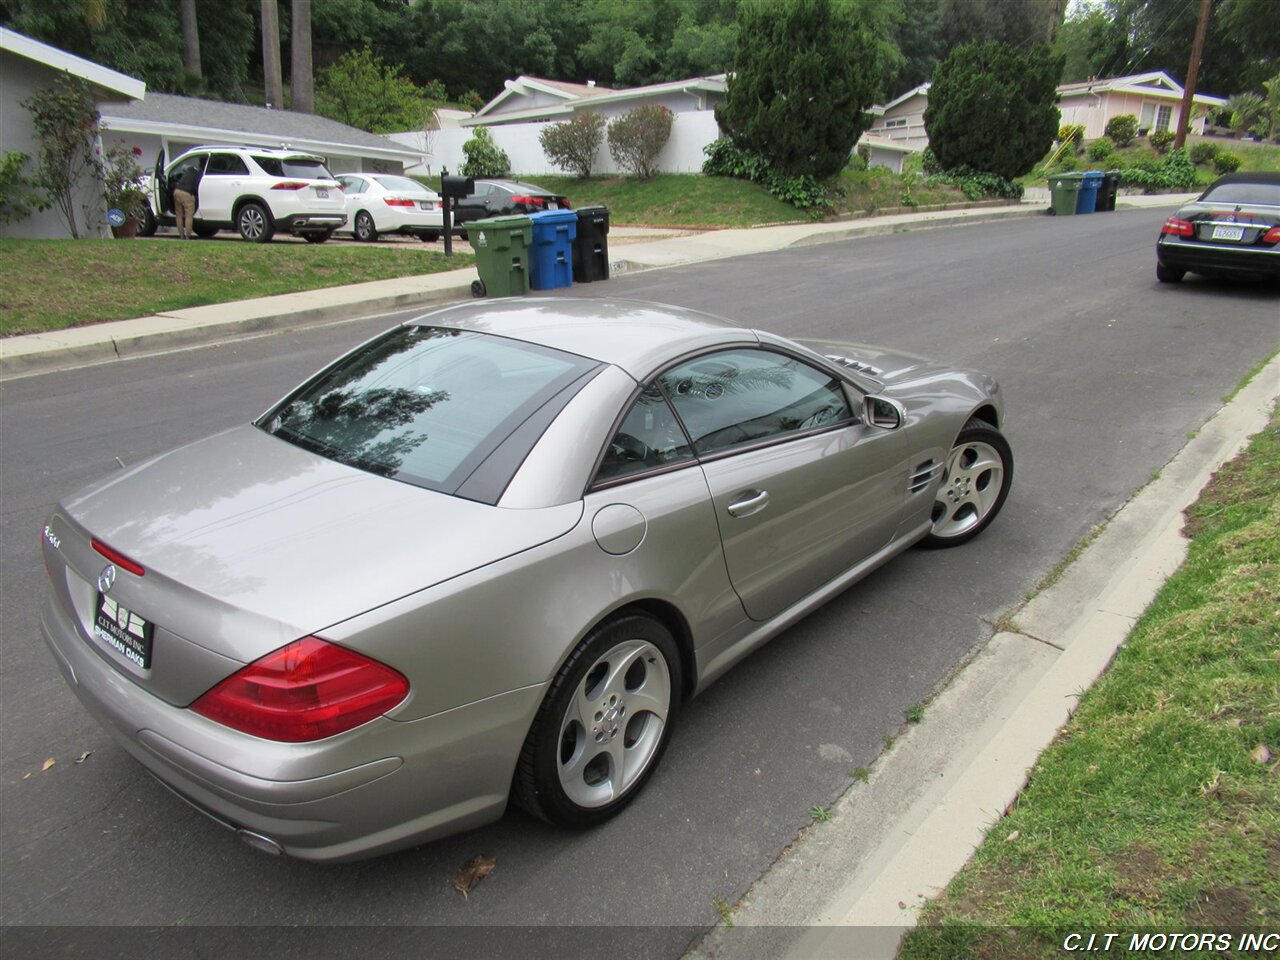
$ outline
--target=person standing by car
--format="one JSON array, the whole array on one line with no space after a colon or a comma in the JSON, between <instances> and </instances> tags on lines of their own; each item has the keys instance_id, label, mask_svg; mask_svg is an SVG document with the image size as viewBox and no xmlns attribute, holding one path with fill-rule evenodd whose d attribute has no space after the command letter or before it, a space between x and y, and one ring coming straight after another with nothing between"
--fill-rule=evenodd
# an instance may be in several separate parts
<instances>
[{"instance_id":1,"label":"person standing by car","mask_svg":"<svg viewBox=\"0 0 1280 960\"><path fill-rule=\"evenodd\" d=\"M183 171L174 186L174 208L176 224L181 239L191 239L193 228L193 217L196 207L196 197L201 176L199 165L192 165Z\"/></svg>"}]
</instances>

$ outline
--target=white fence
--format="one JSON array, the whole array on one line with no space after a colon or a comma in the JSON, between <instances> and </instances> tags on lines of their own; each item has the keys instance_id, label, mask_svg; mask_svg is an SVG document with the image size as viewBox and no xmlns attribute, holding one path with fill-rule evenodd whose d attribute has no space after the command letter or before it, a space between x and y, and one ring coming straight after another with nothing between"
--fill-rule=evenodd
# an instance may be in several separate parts
<instances>
[{"instance_id":1,"label":"white fence","mask_svg":"<svg viewBox=\"0 0 1280 960\"><path fill-rule=\"evenodd\" d=\"M700 172L705 158L703 147L721 136L712 111L685 111L674 114L671 137L659 156L657 166L660 171L684 173ZM445 166L452 172L459 173L465 159L461 145L474 136L474 128L451 128L433 132L429 140L421 130L387 135L391 140L423 152L424 158L421 164L405 168L408 173L437 176ZM539 135L547 123L521 123L488 126L495 143L509 155L512 172L520 174L567 173L547 159L539 142ZM605 135L591 170L593 174L615 174L625 172L612 160Z\"/></svg>"}]
</instances>

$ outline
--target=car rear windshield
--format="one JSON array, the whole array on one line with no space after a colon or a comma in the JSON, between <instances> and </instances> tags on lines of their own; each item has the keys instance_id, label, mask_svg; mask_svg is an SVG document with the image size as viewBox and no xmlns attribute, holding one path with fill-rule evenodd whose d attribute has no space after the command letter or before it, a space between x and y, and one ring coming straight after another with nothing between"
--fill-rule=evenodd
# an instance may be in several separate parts
<instances>
[{"instance_id":1,"label":"car rear windshield","mask_svg":"<svg viewBox=\"0 0 1280 960\"><path fill-rule=\"evenodd\" d=\"M1211 188L1201 197L1202 201L1251 205L1265 205L1280 206L1280 184L1266 183L1233 182L1221 184Z\"/></svg>"},{"instance_id":2,"label":"car rear windshield","mask_svg":"<svg viewBox=\"0 0 1280 960\"><path fill-rule=\"evenodd\" d=\"M305 158L282 158L257 155L253 155L254 161L268 174L273 176L306 179L334 180L335 178L322 161Z\"/></svg>"},{"instance_id":3,"label":"car rear windshield","mask_svg":"<svg viewBox=\"0 0 1280 960\"><path fill-rule=\"evenodd\" d=\"M410 326L395 329L354 351L311 379L256 424L266 432L325 457L366 471L443 492L494 503L551 418L601 366L598 361L520 341L477 332L429 326Z\"/></svg>"},{"instance_id":4,"label":"car rear windshield","mask_svg":"<svg viewBox=\"0 0 1280 960\"><path fill-rule=\"evenodd\" d=\"M420 183L407 177L387 176L374 176L373 179L387 189L394 191L425 192L430 192Z\"/></svg>"}]
</instances>

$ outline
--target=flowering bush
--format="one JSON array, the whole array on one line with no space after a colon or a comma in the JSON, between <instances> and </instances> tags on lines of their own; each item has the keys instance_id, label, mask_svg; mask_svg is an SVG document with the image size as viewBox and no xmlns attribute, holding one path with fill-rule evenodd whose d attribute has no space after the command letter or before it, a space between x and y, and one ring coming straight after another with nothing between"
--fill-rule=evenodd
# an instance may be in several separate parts
<instances>
[{"instance_id":1,"label":"flowering bush","mask_svg":"<svg viewBox=\"0 0 1280 960\"><path fill-rule=\"evenodd\" d=\"M659 105L645 105L636 108L609 123L608 130L608 141L611 155L619 165L635 174L641 179L651 178L656 172L655 165L659 155L669 139L673 123L673 112L666 107Z\"/></svg>"},{"instance_id":2,"label":"flowering bush","mask_svg":"<svg viewBox=\"0 0 1280 960\"><path fill-rule=\"evenodd\" d=\"M99 168L108 207L121 210L124 214L142 220L145 216L148 201L142 187L145 174L137 162L142 150L137 147L129 147L121 142L109 149L101 159Z\"/></svg>"}]
</instances>

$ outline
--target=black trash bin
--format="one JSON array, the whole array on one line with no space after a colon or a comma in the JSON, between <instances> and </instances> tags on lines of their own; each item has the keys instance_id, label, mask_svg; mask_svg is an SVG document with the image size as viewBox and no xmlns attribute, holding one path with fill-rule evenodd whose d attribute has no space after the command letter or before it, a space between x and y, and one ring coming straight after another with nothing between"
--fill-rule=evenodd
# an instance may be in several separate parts
<instances>
[{"instance_id":1,"label":"black trash bin","mask_svg":"<svg viewBox=\"0 0 1280 960\"><path fill-rule=\"evenodd\" d=\"M1120 173L1113 170L1104 173L1101 184L1098 191L1095 210L1100 212L1115 211L1116 199L1119 185Z\"/></svg>"},{"instance_id":2,"label":"black trash bin","mask_svg":"<svg viewBox=\"0 0 1280 960\"><path fill-rule=\"evenodd\" d=\"M573 281L579 283L609 279L609 261L607 236L609 231L609 211L605 206L584 206L577 210L577 233L573 243Z\"/></svg>"}]
</instances>

